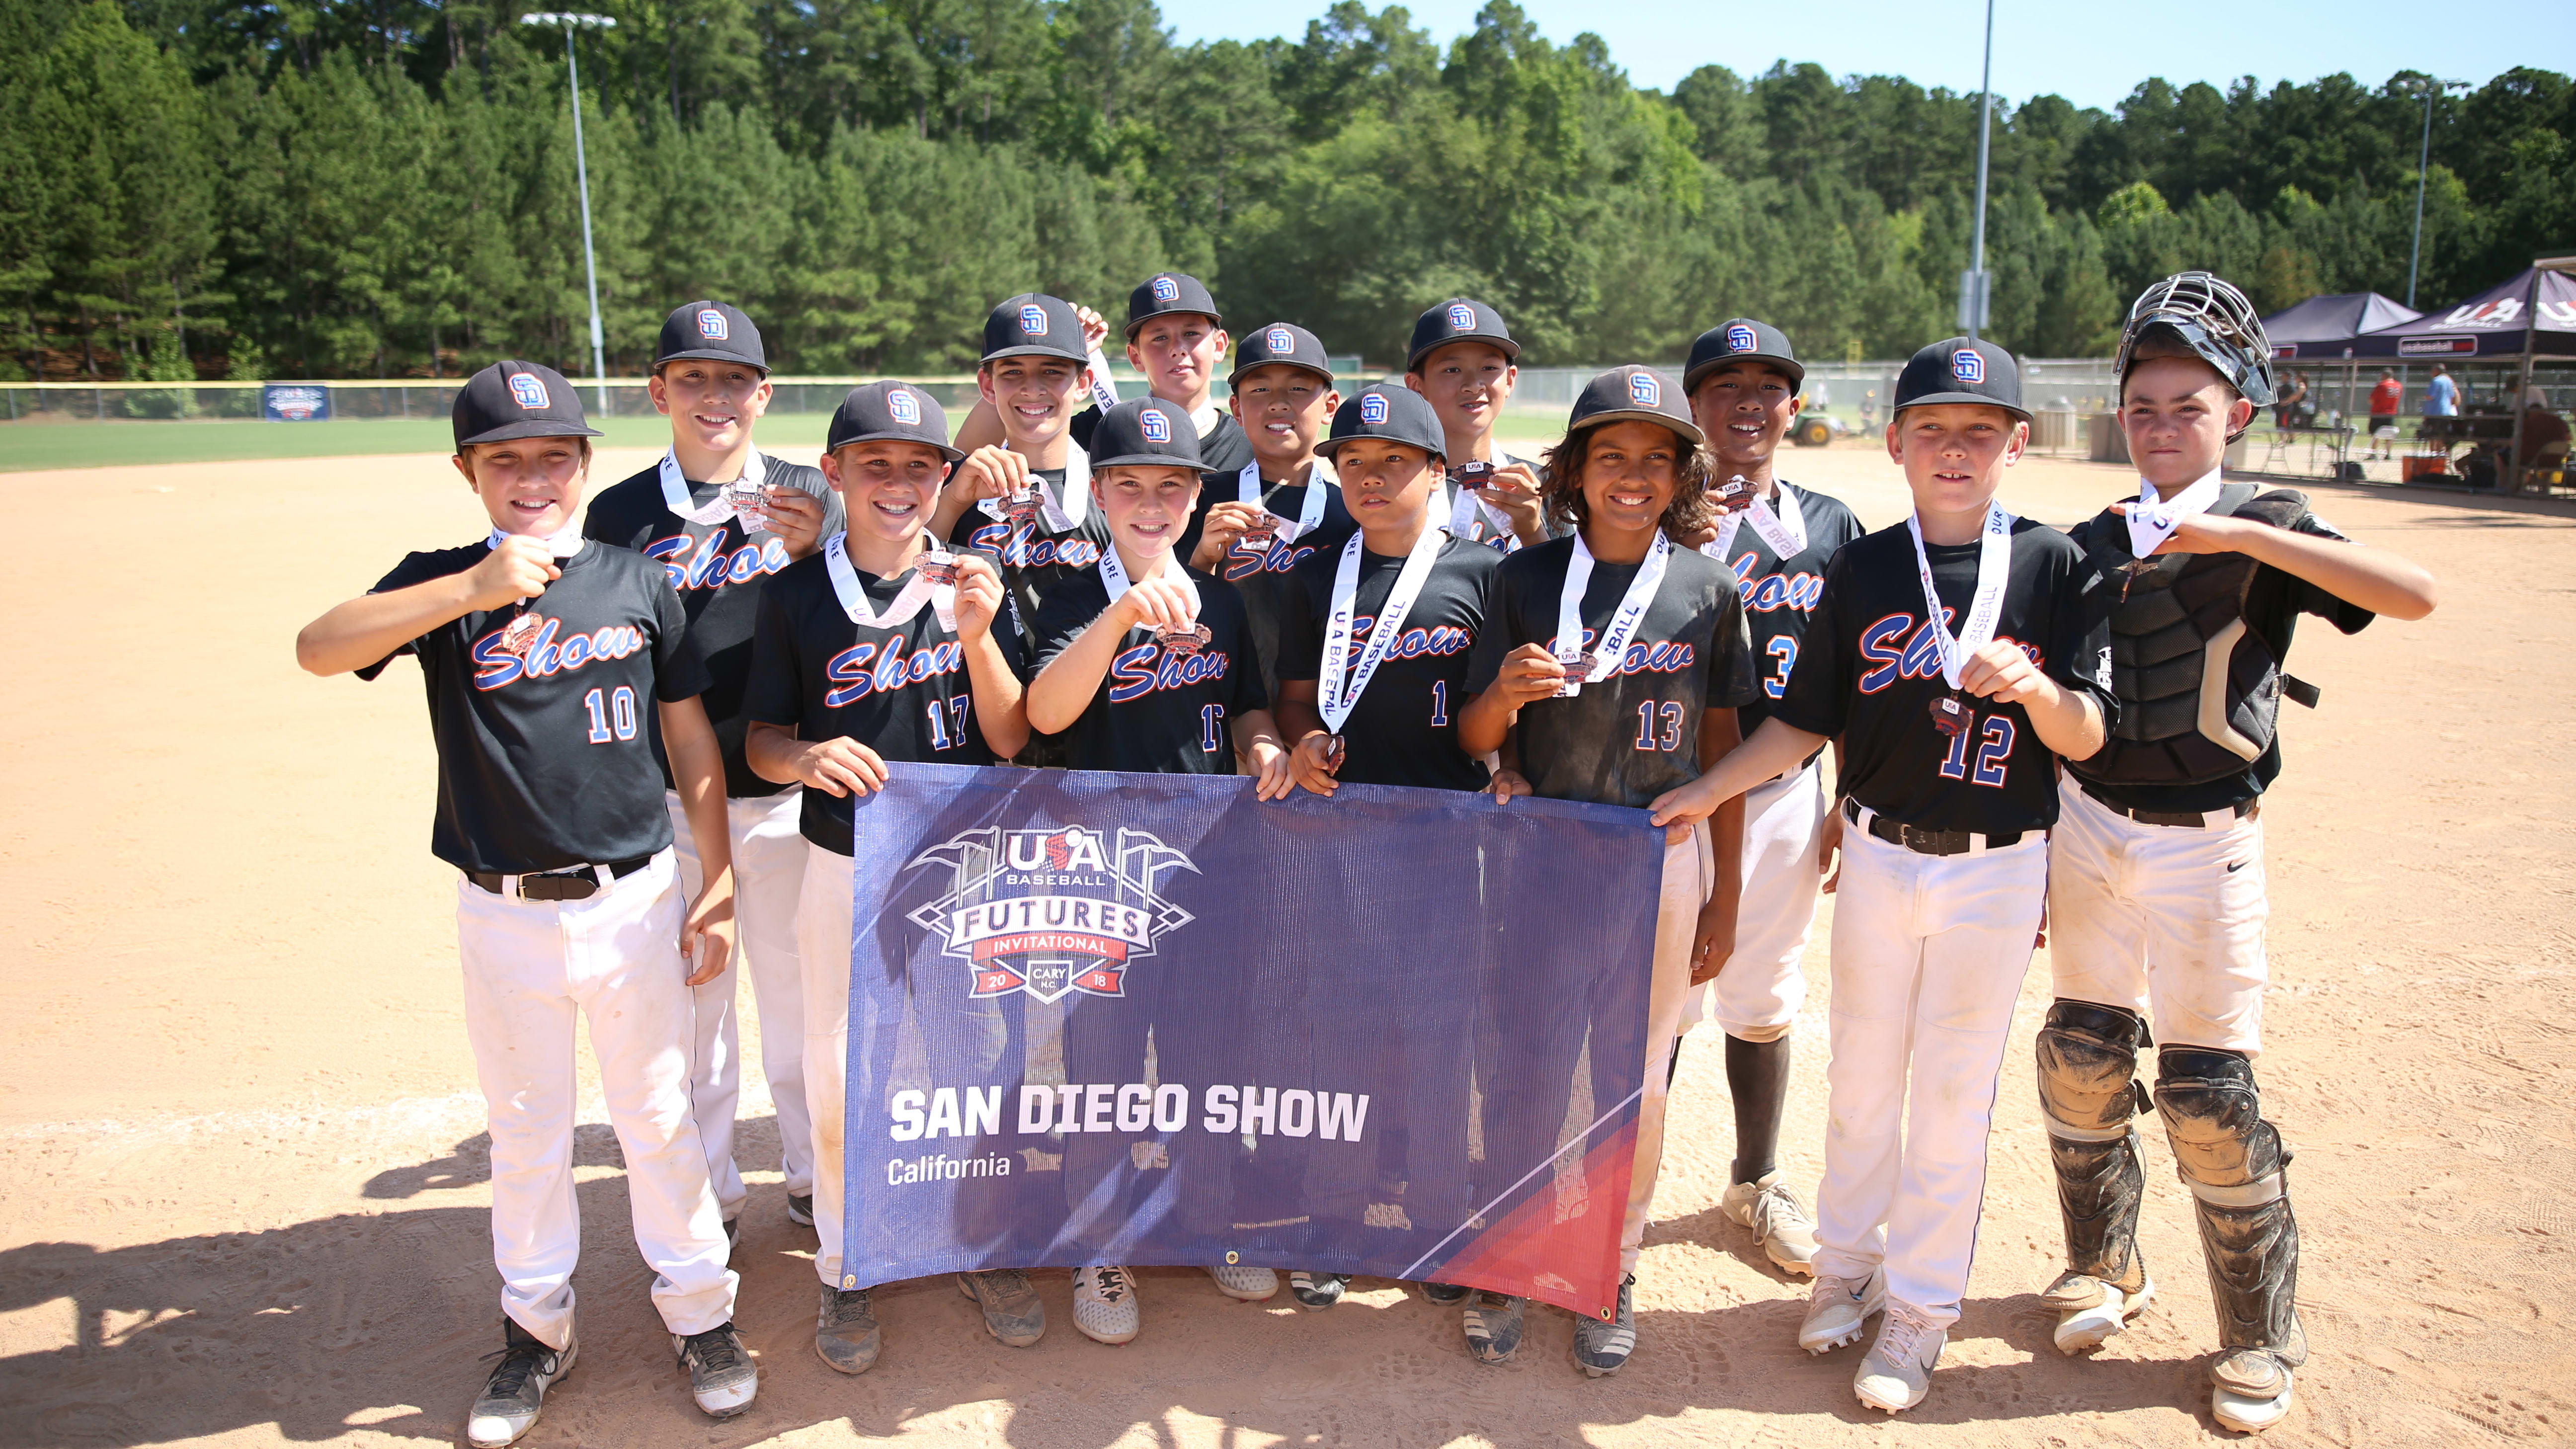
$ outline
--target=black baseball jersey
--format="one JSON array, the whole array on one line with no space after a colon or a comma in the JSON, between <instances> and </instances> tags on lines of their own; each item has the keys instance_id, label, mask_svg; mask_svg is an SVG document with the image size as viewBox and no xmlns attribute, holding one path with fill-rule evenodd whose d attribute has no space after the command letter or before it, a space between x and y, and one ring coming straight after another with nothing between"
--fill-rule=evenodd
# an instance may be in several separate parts
<instances>
[{"instance_id":1,"label":"black baseball jersey","mask_svg":"<svg viewBox=\"0 0 2576 1449\"><path fill-rule=\"evenodd\" d=\"M1521 546L1507 525L1499 524L1480 506L1466 527L1465 536L1500 554L1515 550ZM1461 489L1455 481L1444 481L1431 497L1436 521L1453 522ZM1544 463L1524 458L1498 448L1490 461L1497 467L1519 464L1544 477ZM1572 529L1543 517L1541 530L1551 539L1570 536ZM1453 462L1449 466L1453 473L1459 465Z\"/></svg>"},{"instance_id":2,"label":"black baseball jersey","mask_svg":"<svg viewBox=\"0 0 2576 1449\"><path fill-rule=\"evenodd\" d=\"M1705 709L1739 709L1761 697L1737 581L1726 566L1693 550L1675 547L1656 593L1619 663L1571 697L1541 699L1522 705L1513 731L1520 771L1541 796L1636 807L1699 776L1699 730ZM1572 536L1517 550L1503 558L1489 585L1485 625L1474 647L1468 683L1472 694L1491 688L1508 653L1529 642L1554 649L1562 587L1573 557ZM1579 609L1588 650L1608 625L1640 565L1596 562Z\"/></svg>"},{"instance_id":3,"label":"black baseball jersey","mask_svg":"<svg viewBox=\"0 0 2576 1449\"><path fill-rule=\"evenodd\" d=\"M1924 628L1925 606L1908 528L1901 522L1847 545L1831 563L1786 691L1771 716L1802 730L1844 738L1841 786L1853 799L1896 822L1934 830L2003 834L2044 829L2055 822L2058 805L2055 756L2032 729L2023 706L1966 697L1974 719L1965 734L1946 737L1936 728L1929 709L1945 693L1937 639ZM2091 695L2110 721L2118 708L2109 690L2108 623L2085 617L2082 553L2064 533L2028 518L2014 520L2009 574L1994 637L2016 644L2061 685ZM1975 589L1981 545L1972 543L1925 548L1951 629L1969 612Z\"/></svg>"},{"instance_id":4,"label":"black baseball jersey","mask_svg":"<svg viewBox=\"0 0 2576 1449\"><path fill-rule=\"evenodd\" d=\"M2264 642L2276 661L2285 661L2299 615L2308 613L2328 620L2345 636L2361 631L2376 615L2292 574L2266 564L2257 566L2247 592L2243 615L2250 631ZM2113 782L2088 782L2085 786L2127 808L2176 813L2201 813L2229 809L2264 792L2282 769L2278 730L2262 754L2236 774L2194 785L2124 785ZM2289 525L2294 532L2346 542L2351 540L2310 511ZM2077 547L2090 554L2092 518L2069 531ZM2107 586L2116 593L2116 581Z\"/></svg>"},{"instance_id":5,"label":"black baseball jersey","mask_svg":"<svg viewBox=\"0 0 2576 1449\"><path fill-rule=\"evenodd\" d=\"M672 844L656 704L699 696L709 679L690 637L682 604L658 565L632 552L587 544L558 563L562 575L527 605L467 614L393 651L420 659L440 764L432 852L462 871L525 874L647 857ZM481 543L408 555L370 591L382 594L461 573L487 558L490 546ZM501 630L525 613L543 621L522 658L499 648ZM355 671L373 681L395 655Z\"/></svg>"},{"instance_id":6,"label":"black baseball jersey","mask_svg":"<svg viewBox=\"0 0 2576 1449\"><path fill-rule=\"evenodd\" d=\"M1065 578L1092 572L1111 541L1108 526L1096 499L1086 499L1081 522L1065 532L1051 528L1043 510L1029 523L1017 528L986 513L981 503L969 507L951 528L950 547L987 552L998 560L1013 616L1022 635L1023 653L1034 653L1038 604L1045 594ZM1044 480L1050 496L1060 496L1065 469L1031 470L1031 478Z\"/></svg>"},{"instance_id":7,"label":"black baseball jersey","mask_svg":"<svg viewBox=\"0 0 2576 1449\"><path fill-rule=\"evenodd\" d=\"M1292 571L1303 561L1320 553L1335 553L1359 527L1348 512L1338 487L1312 484L1265 485L1263 501L1266 510L1290 520L1300 516L1310 486L1326 486L1325 510L1316 530L1289 543L1274 542L1266 549L1249 548L1239 542L1221 559L1215 572L1241 592L1250 620L1256 653L1262 662L1265 692L1276 697L1285 617L1303 607L1301 591L1291 583ZM1202 490L1200 504L1178 548L1184 558L1196 552L1206 510L1214 503L1237 500L1240 486L1238 476L1211 475Z\"/></svg>"},{"instance_id":8,"label":"black baseball jersey","mask_svg":"<svg viewBox=\"0 0 2576 1449\"><path fill-rule=\"evenodd\" d=\"M1841 547L1865 533L1852 511L1838 500L1782 481L1777 486L1795 495L1807 546L1789 560L1780 559L1750 523L1740 523L1724 560L1737 577L1751 633L1762 697L1742 711L1740 722L1748 737L1769 714L1772 703L1782 698L1799 653L1810 616L1821 593L1826 566Z\"/></svg>"},{"instance_id":9,"label":"black baseball jersey","mask_svg":"<svg viewBox=\"0 0 2576 1449\"><path fill-rule=\"evenodd\" d=\"M602 491L591 503L582 527L586 538L641 553L661 564L681 600L693 642L712 680L702 699L723 749L728 796L740 798L772 795L786 788L762 779L749 769L744 753L743 689L750 670L756 601L764 581L789 565L785 544L767 533L746 534L739 520L729 517L719 524L691 524L670 511L661 489L658 463ZM821 500L825 507L824 538L844 528L843 504L818 470L764 456L765 477L772 486L797 488ZM691 482L692 505L713 501L720 485Z\"/></svg>"},{"instance_id":10,"label":"black baseball jersey","mask_svg":"<svg viewBox=\"0 0 2576 1449\"><path fill-rule=\"evenodd\" d=\"M1231 726L1247 713L1269 707L1240 594L1209 574L1187 571L1200 596L1199 622L1210 630L1210 642L1195 655L1177 655L1158 643L1149 629L1130 628L1084 714L1064 733L1068 768L1149 773L1235 774ZM1039 609L1039 648L1030 666L1033 679L1110 605L1107 589L1096 569L1064 578L1048 591Z\"/></svg>"},{"instance_id":11,"label":"black baseball jersey","mask_svg":"<svg viewBox=\"0 0 2576 1449\"><path fill-rule=\"evenodd\" d=\"M745 706L747 719L794 729L800 741L848 737L867 745L887 760L966 765L999 764L981 731L962 644L926 601L910 619L886 629L868 628L853 620L840 601L820 553L790 565L761 592ZM852 799L808 788L801 806L801 834L817 847L852 855ZM899 594L910 572L888 581L861 571L858 576L872 607L882 610ZM1024 659L1016 632L997 621L992 637L1016 672Z\"/></svg>"},{"instance_id":12,"label":"black baseball jersey","mask_svg":"<svg viewBox=\"0 0 2576 1449\"><path fill-rule=\"evenodd\" d=\"M1247 434L1228 409L1219 406L1214 425L1199 438L1200 464L1204 478L1222 474L1228 480L1254 457ZM1095 404L1070 419L1069 432L1076 444L1088 453L1103 411Z\"/></svg>"},{"instance_id":13,"label":"black baseball jersey","mask_svg":"<svg viewBox=\"0 0 2576 1449\"><path fill-rule=\"evenodd\" d=\"M1336 777L1347 782L1472 790L1484 788L1490 776L1482 760L1467 754L1458 744L1456 718L1468 694L1466 683L1475 641L1482 629L1488 586L1503 556L1473 542L1448 537L1403 622L1403 630L1343 725L1347 756ZM1324 645L1341 548L1308 556L1290 577L1297 604L1283 616L1280 678L1321 682ZM1362 550L1346 669L1357 663L1406 560Z\"/></svg>"}]
</instances>

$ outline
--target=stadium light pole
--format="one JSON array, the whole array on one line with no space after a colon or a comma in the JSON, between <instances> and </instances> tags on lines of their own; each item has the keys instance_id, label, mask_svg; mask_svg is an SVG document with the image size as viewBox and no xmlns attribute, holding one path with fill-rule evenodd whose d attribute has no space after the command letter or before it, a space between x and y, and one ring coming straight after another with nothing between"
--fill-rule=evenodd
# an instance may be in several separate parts
<instances>
[{"instance_id":1,"label":"stadium light pole","mask_svg":"<svg viewBox=\"0 0 2576 1449\"><path fill-rule=\"evenodd\" d=\"M1976 175L1976 208L1971 267L1961 282L1959 320L1967 336L1975 340L1990 318L1990 286L1983 260L1985 242L1992 102L1991 70L1994 0L1987 0L1983 76L1981 83L1980 120Z\"/></svg>"},{"instance_id":2,"label":"stadium light pole","mask_svg":"<svg viewBox=\"0 0 2576 1449\"><path fill-rule=\"evenodd\" d=\"M2427 77L2416 82L2415 87L2424 97L2424 116L2422 134L2419 144L2419 182L2414 221L2414 236L2411 256L2406 304L2411 310L2415 305L2425 198L2425 187L2429 162L2429 130L2434 96L2445 91L2470 89L2468 81L2440 81Z\"/></svg>"},{"instance_id":3,"label":"stadium light pole","mask_svg":"<svg viewBox=\"0 0 2576 1449\"><path fill-rule=\"evenodd\" d=\"M604 336L599 305L590 203L587 182L574 29L614 29L616 22L612 17L573 12L542 12L523 15L521 24L536 26L561 25L566 43L575 135L576 157L588 291L590 336L599 405L603 415L610 409L604 361Z\"/></svg>"}]
</instances>

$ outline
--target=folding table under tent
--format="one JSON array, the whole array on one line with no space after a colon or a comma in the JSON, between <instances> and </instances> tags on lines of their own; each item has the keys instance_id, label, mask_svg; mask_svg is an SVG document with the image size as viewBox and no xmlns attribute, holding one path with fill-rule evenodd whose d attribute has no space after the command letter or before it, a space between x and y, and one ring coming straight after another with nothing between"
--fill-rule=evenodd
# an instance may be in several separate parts
<instances>
[{"instance_id":1,"label":"folding table under tent","mask_svg":"<svg viewBox=\"0 0 2576 1449\"><path fill-rule=\"evenodd\" d=\"M2277 368L2292 362L2342 362L2346 368L2335 447L2336 476L2343 474L2346 441L2357 433L2358 364L2354 362L2354 340L2363 333L2416 320L2424 315L2374 291L2316 296L2262 319Z\"/></svg>"},{"instance_id":2,"label":"folding table under tent","mask_svg":"<svg viewBox=\"0 0 2576 1449\"><path fill-rule=\"evenodd\" d=\"M2576 360L2576 256L2538 257L2531 268L2448 309L2355 336L2350 340L2356 357L2422 363L2484 359L2520 359L2519 375L2511 390L2509 406L2513 421L2511 457L2518 472L2522 466L2522 399L2530 384L2535 359ZM2508 490L2518 487L2519 478L2506 482Z\"/></svg>"}]
</instances>

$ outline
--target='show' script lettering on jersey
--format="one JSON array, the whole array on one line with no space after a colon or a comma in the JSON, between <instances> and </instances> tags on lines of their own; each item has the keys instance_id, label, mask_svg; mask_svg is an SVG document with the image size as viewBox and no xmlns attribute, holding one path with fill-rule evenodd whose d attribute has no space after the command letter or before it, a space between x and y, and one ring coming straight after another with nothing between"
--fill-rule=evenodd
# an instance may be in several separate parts
<instances>
[{"instance_id":1,"label":"'show' script lettering on jersey","mask_svg":"<svg viewBox=\"0 0 2576 1449\"><path fill-rule=\"evenodd\" d=\"M525 678L542 679L561 672L575 671L595 661L624 659L644 650L648 644L642 628L630 625L609 626L559 639L560 620L546 617L523 658L500 647L501 631L496 630L475 641L471 654L477 668L473 681L477 690L490 692Z\"/></svg>"}]
</instances>

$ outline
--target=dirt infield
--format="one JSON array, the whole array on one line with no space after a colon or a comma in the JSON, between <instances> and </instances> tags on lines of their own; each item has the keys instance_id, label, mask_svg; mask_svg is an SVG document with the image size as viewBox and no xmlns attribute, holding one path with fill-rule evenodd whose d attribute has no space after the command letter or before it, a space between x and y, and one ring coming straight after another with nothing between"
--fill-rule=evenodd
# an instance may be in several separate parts
<instances>
[{"instance_id":1,"label":"dirt infield","mask_svg":"<svg viewBox=\"0 0 2576 1449\"><path fill-rule=\"evenodd\" d=\"M455 1442L496 1321L481 1113L461 1024L449 874L427 855L432 759L415 670L400 664L377 686L306 678L292 664L293 630L415 548L470 540L484 526L443 458L398 457L11 474L0 490L84 527L21 560L31 616L12 633L14 724L0 750L0 902L22 935L0 995L0 1446ZM2357 536L2425 561L2445 593L2433 619L2343 638L2312 620L2291 662L2326 698L2286 721L2290 769L2267 807L2274 903L2266 1103L2299 1153L2292 1174L2307 1252L2300 1302L2316 1355L2276 1444L2576 1443L2576 1314L2560 1271L2576 1269L2576 1026L2565 997L2576 952L2576 734L2563 667L2576 653L2576 509L2328 487L2318 511ZM1035 1350L999 1348L945 1280L887 1290L883 1362L853 1381L813 1357L810 1236L786 1223L769 1101L748 1081L742 1327L763 1362L763 1394L747 1417L713 1426L692 1408L646 1300L616 1154L586 1062L578 1176L587 1237L581 1358L529 1445L840 1443L883 1436L929 1445L1889 1444L2176 1445L2212 1438L2202 1369L2215 1339L2188 1208L2161 1140L2151 1140L2145 1248L2163 1291L2150 1315L2091 1362L2058 1356L2034 1295L2054 1274L2057 1229L2028 1051L2048 982L2044 959L2027 978L1998 1112L1982 1254L1932 1400L1891 1429L1851 1399L1852 1351L1810 1361L1791 1343L1803 1298L1717 1210L1732 1138L1714 1038L1687 1045L1638 1301L1642 1348L1625 1374L1588 1382L1569 1363L1570 1319L1540 1310L1518 1361L1488 1370L1465 1355L1454 1315L1374 1280L1329 1314L1230 1302L1192 1270L1144 1274L1145 1336L1111 1351L1071 1331L1066 1274L1039 1275L1055 1325ZM1791 456L1793 476L1847 497L1873 527L1902 516L1902 483L1875 449L1848 446ZM2116 469L2034 461L2008 480L2006 503L2066 523L2128 486ZM1785 1162L1804 1191L1820 1167L1823 992L1807 1006ZM650 457L606 453L595 476L614 480Z\"/></svg>"}]
</instances>

